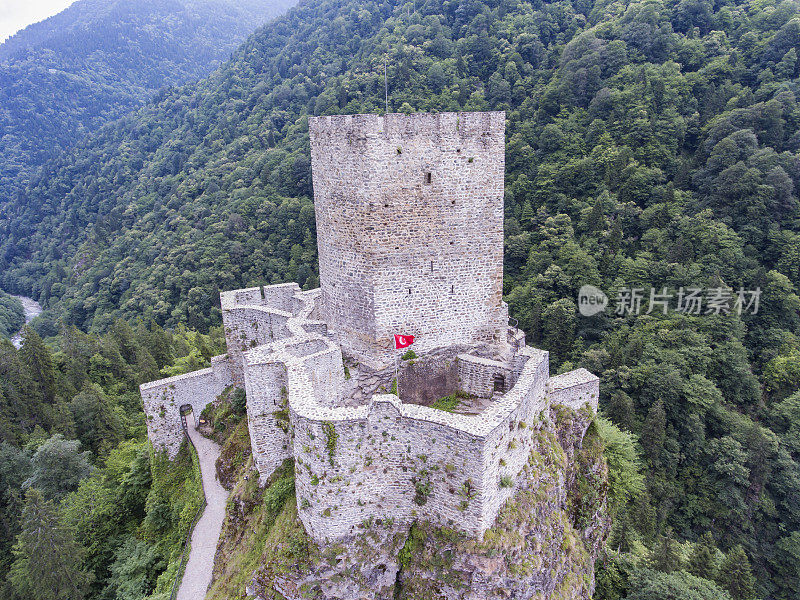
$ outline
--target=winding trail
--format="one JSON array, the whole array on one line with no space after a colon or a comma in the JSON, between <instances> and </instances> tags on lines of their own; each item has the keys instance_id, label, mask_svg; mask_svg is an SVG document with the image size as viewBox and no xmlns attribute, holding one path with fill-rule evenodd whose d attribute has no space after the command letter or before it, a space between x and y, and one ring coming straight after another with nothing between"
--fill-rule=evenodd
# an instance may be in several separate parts
<instances>
[{"instance_id":1,"label":"winding trail","mask_svg":"<svg viewBox=\"0 0 800 600\"><path fill-rule=\"evenodd\" d=\"M177 600L203 600L211 582L215 555L225 515L228 493L222 486L216 476L216 461L220 454L220 446L213 441L201 435L196 429L194 415L187 415L188 434L197 450L207 505L192 534L190 553L177 595Z\"/></svg>"}]
</instances>

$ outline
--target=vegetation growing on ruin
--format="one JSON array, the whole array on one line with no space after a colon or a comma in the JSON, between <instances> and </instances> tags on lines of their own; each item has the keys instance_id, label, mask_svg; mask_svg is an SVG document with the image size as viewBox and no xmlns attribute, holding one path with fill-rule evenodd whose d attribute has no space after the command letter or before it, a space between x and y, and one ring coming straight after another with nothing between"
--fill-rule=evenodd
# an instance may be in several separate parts
<instances>
[{"instance_id":1,"label":"vegetation growing on ruin","mask_svg":"<svg viewBox=\"0 0 800 600\"><path fill-rule=\"evenodd\" d=\"M205 407L200 416L207 422L203 432L210 435L221 447L235 431L238 425L246 420L246 394L244 389L231 387L227 389L216 399Z\"/></svg>"},{"instance_id":2,"label":"vegetation growing on ruin","mask_svg":"<svg viewBox=\"0 0 800 600\"><path fill-rule=\"evenodd\" d=\"M326 439L325 446L328 456L331 467L335 466L335 457L338 440L338 434L334 424L330 422L325 422L321 425Z\"/></svg>"},{"instance_id":3,"label":"vegetation growing on ruin","mask_svg":"<svg viewBox=\"0 0 800 600\"><path fill-rule=\"evenodd\" d=\"M432 403L429 407L449 412L454 412L463 402L465 400L472 398L472 396L465 392L459 390L447 396L441 398Z\"/></svg>"}]
</instances>

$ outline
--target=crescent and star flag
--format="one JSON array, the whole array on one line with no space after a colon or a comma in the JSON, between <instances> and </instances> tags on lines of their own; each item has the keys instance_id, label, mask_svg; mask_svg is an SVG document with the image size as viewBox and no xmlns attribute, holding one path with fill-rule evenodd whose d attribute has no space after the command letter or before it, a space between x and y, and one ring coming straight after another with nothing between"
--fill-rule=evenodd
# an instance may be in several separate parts
<instances>
[{"instance_id":1,"label":"crescent and star flag","mask_svg":"<svg viewBox=\"0 0 800 600\"><path fill-rule=\"evenodd\" d=\"M413 335L394 335L396 349L400 349L405 348L413 344L415 339Z\"/></svg>"}]
</instances>

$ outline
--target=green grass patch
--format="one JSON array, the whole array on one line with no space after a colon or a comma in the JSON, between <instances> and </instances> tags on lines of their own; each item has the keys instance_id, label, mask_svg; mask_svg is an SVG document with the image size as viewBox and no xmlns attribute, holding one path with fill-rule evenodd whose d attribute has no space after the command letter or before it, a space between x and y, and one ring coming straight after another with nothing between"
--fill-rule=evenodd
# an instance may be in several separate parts
<instances>
[{"instance_id":1,"label":"green grass patch","mask_svg":"<svg viewBox=\"0 0 800 600\"><path fill-rule=\"evenodd\" d=\"M222 568L207 595L207 600L225 600L243 597L244 591L255 570L269 559L265 555L265 549L276 540L284 538L285 521L287 510L296 517L296 508L294 475L290 464L285 464L276 475L272 484L262 490L250 484L258 479L241 480L234 493L240 495L244 506L251 503L250 495L261 496L260 502L255 503L252 511L236 523L235 529L226 524L223 534L224 543L222 549Z\"/></svg>"},{"instance_id":2,"label":"green grass patch","mask_svg":"<svg viewBox=\"0 0 800 600\"><path fill-rule=\"evenodd\" d=\"M448 412L453 412L462 404L464 400L471 399L471 395L465 392L459 390L447 396L440 398L430 405L429 407Z\"/></svg>"}]
</instances>

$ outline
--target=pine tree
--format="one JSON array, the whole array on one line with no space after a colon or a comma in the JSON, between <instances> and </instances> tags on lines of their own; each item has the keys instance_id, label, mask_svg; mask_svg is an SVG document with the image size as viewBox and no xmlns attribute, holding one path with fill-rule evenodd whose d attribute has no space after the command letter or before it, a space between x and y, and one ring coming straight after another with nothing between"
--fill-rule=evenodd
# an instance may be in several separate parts
<instances>
[{"instance_id":1,"label":"pine tree","mask_svg":"<svg viewBox=\"0 0 800 600\"><path fill-rule=\"evenodd\" d=\"M575 319L576 307L571 299L562 299L554 302L546 307L542 314L543 343L551 353L552 364L557 365L566 360L573 343L575 335Z\"/></svg>"},{"instance_id":2,"label":"pine tree","mask_svg":"<svg viewBox=\"0 0 800 600\"><path fill-rule=\"evenodd\" d=\"M755 596L755 579L747 555L740 544L732 548L720 565L716 580L719 585L730 593L733 600L752 600Z\"/></svg>"},{"instance_id":3,"label":"pine tree","mask_svg":"<svg viewBox=\"0 0 800 600\"><path fill-rule=\"evenodd\" d=\"M81 569L85 550L75 541L72 531L61 524L56 507L51 501L45 501L39 490L31 489L26 494L26 504L22 517L22 530L13 549L14 561L8 577L19 596L33 600L83 600L92 580L92 574Z\"/></svg>"},{"instance_id":4,"label":"pine tree","mask_svg":"<svg viewBox=\"0 0 800 600\"><path fill-rule=\"evenodd\" d=\"M634 523L637 530L647 542L652 541L655 534L656 512L649 493L646 489L635 499L634 506Z\"/></svg>"},{"instance_id":5,"label":"pine tree","mask_svg":"<svg viewBox=\"0 0 800 600\"><path fill-rule=\"evenodd\" d=\"M713 580L717 570L716 549L713 538L709 532L706 532L695 546L692 555L690 556L688 570L694 575L706 579Z\"/></svg>"},{"instance_id":6,"label":"pine tree","mask_svg":"<svg viewBox=\"0 0 800 600\"><path fill-rule=\"evenodd\" d=\"M608 545L619 552L630 552L637 537L634 529L630 512L626 509L618 514L614 522Z\"/></svg>"},{"instance_id":7,"label":"pine tree","mask_svg":"<svg viewBox=\"0 0 800 600\"><path fill-rule=\"evenodd\" d=\"M139 345L146 345L148 350L155 360L159 369L171 364L174 358L171 346L169 335L161 327L154 323L151 323L150 330L147 334L139 336Z\"/></svg>"},{"instance_id":8,"label":"pine tree","mask_svg":"<svg viewBox=\"0 0 800 600\"><path fill-rule=\"evenodd\" d=\"M590 232L601 231L605 228L604 205L604 201L608 196L607 192L605 192L596 199L588 218L588 227Z\"/></svg>"},{"instance_id":9,"label":"pine tree","mask_svg":"<svg viewBox=\"0 0 800 600\"><path fill-rule=\"evenodd\" d=\"M523 206L522 212L520 217L520 221L522 222L523 226L527 226L529 227L534 216L534 213L531 205L530 200L526 200Z\"/></svg>"},{"instance_id":10,"label":"pine tree","mask_svg":"<svg viewBox=\"0 0 800 600\"><path fill-rule=\"evenodd\" d=\"M613 257L621 248L623 240L623 232L621 223L618 217L614 222L608 238L608 251Z\"/></svg>"},{"instance_id":11,"label":"pine tree","mask_svg":"<svg viewBox=\"0 0 800 600\"><path fill-rule=\"evenodd\" d=\"M661 465L661 457L666 435L666 414L663 401L659 400L650 407L642 430L641 439L641 443L644 449L645 453L651 464L656 465Z\"/></svg>"},{"instance_id":12,"label":"pine tree","mask_svg":"<svg viewBox=\"0 0 800 600\"><path fill-rule=\"evenodd\" d=\"M663 536L661 536L657 545L652 552L651 558L654 569L667 573L681 569L681 559L677 543L674 539L672 529L668 527Z\"/></svg>"},{"instance_id":13,"label":"pine tree","mask_svg":"<svg viewBox=\"0 0 800 600\"><path fill-rule=\"evenodd\" d=\"M49 403L54 402L56 388L53 361L50 351L38 334L29 325L23 329L23 341L20 353L23 361L27 366L42 398Z\"/></svg>"}]
</instances>

